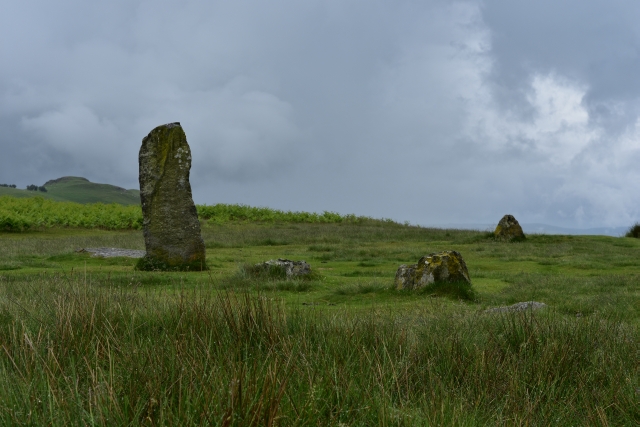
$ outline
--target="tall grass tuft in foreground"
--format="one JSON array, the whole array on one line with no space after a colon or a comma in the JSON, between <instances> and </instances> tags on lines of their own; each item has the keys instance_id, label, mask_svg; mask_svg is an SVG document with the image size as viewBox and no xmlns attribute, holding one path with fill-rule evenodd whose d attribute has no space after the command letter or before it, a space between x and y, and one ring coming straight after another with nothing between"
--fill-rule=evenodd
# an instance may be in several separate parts
<instances>
[{"instance_id":1,"label":"tall grass tuft in foreground","mask_svg":"<svg viewBox=\"0 0 640 427\"><path fill-rule=\"evenodd\" d=\"M424 315L396 317L379 312L355 315L345 311L287 310L277 300L240 293L192 291L177 294L145 292L112 287L108 278L88 284L81 278L54 274L0 280L0 425L219 425L223 426L364 425L634 425L640 422L638 400L638 328L593 315L583 318L565 318L550 312L545 314L521 313L502 315L451 316L426 306Z\"/></svg>"}]
</instances>

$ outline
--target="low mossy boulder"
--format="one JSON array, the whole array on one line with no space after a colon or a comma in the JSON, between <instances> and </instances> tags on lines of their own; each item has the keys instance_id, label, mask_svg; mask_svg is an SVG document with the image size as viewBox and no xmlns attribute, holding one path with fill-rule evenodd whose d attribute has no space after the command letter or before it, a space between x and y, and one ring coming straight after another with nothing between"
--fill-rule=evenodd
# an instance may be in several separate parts
<instances>
[{"instance_id":1,"label":"low mossy boulder","mask_svg":"<svg viewBox=\"0 0 640 427\"><path fill-rule=\"evenodd\" d=\"M270 273L276 273L282 272L285 279L292 279L297 277L309 275L311 272L311 267L306 261L294 261L280 258L276 260L271 260L261 263L255 264L254 269Z\"/></svg>"},{"instance_id":2,"label":"low mossy boulder","mask_svg":"<svg viewBox=\"0 0 640 427\"><path fill-rule=\"evenodd\" d=\"M513 215L504 215L502 219L499 222L494 232L494 236L497 238L507 240L525 240L525 235L522 228L518 222Z\"/></svg>"},{"instance_id":3,"label":"low mossy boulder","mask_svg":"<svg viewBox=\"0 0 640 427\"><path fill-rule=\"evenodd\" d=\"M395 286L397 290L408 289L418 289L434 283L445 282L465 282L470 284L471 282L466 264L460 253L456 251L445 251L438 253L432 253L421 258L417 264L409 265L402 265L398 268L395 279Z\"/></svg>"}]
</instances>

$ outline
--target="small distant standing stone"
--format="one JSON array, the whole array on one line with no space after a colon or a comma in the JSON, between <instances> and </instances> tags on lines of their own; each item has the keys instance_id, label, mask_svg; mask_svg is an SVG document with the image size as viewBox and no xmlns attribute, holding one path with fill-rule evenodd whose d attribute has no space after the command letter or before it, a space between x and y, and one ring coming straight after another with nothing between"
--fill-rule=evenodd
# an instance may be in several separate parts
<instances>
[{"instance_id":1,"label":"small distant standing stone","mask_svg":"<svg viewBox=\"0 0 640 427\"><path fill-rule=\"evenodd\" d=\"M143 217L143 231L147 255L139 261L137 268L143 270L202 270L206 268L205 257L205 247L202 237L196 209L192 196L189 178L192 157L186 136L180 124L176 122L156 127L143 140L139 155L139 178Z\"/></svg>"},{"instance_id":2,"label":"small distant standing stone","mask_svg":"<svg viewBox=\"0 0 640 427\"><path fill-rule=\"evenodd\" d=\"M395 286L397 290L406 289L417 289L435 282L457 282L462 281L471 283L467 267L465 262L460 253L456 251L444 251L439 253L433 253L423 257L419 260L417 264L409 265L402 265L398 268L395 279Z\"/></svg>"},{"instance_id":3,"label":"small distant standing stone","mask_svg":"<svg viewBox=\"0 0 640 427\"><path fill-rule=\"evenodd\" d=\"M525 235L520 225L513 215L505 215L499 222L494 232L495 237L499 238L512 240L515 239L524 239Z\"/></svg>"}]
</instances>

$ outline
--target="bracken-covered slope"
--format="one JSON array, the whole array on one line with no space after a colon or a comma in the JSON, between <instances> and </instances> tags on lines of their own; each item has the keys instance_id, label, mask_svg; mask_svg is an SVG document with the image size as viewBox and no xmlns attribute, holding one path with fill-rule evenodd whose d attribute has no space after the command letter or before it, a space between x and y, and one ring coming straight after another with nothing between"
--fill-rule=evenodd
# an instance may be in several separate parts
<instances>
[{"instance_id":1,"label":"bracken-covered slope","mask_svg":"<svg viewBox=\"0 0 640 427\"><path fill-rule=\"evenodd\" d=\"M140 204L140 199L139 190L129 190L108 184L93 183L82 177L75 177L68 176L48 181L43 186L48 190L46 192L0 187L0 196L25 197L32 197L39 196L48 199L60 201L70 201L80 203L118 203L124 205L131 205Z\"/></svg>"}]
</instances>

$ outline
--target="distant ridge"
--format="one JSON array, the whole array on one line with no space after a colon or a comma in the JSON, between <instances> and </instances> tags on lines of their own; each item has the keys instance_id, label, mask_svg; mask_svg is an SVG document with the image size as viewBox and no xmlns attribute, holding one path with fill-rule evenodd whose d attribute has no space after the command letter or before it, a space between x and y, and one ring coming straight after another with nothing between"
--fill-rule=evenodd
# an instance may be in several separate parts
<instances>
[{"instance_id":1,"label":"distant ridge","mask_svg":"<svg viewBox=\"0 0 640 427\"><path fill-rule=\"evenodd\" d=\"M89 180L83 177L64 176L60 178L47 181L43 186L47 187L45 186L61 183L72 181L81 181L90 182Z\"/></svg>"},{"instance_id":2,"label":"distant ridge","mask_svg":"<svg viewBox=\"0 0 640 427\"><path fill-rule=\"evenodd\" d=\"M0 187L0 196L25 197L41 197L58 201L68 201L86 204L87 203L116 203L124 205L131 205L140 204L140 199L139 190L132 189L128 190L121 187L108 184L94 183L83 177L66 176L47 181L43 186L48 192L34 191L29 191L21 189L8 188Z\"/></svg>"},{"instance_id":3,"label":"distant ridge","mask_svg":"<svg viewBox=\"0 0 640 427\"><path fill-rule=\"evenodd\" d=\"M522 228L526 234L549 234L572 235L603 235L617 237L624 235L629 227L604 227L582 228L559 227L547 224L535 223L521 223ZM496 224L479 223L473 224L460 224L450 223L448 224L436 225L435 227L462 229L470 229L484 231L494 231Z\"/></svg>"}]
</instances>

